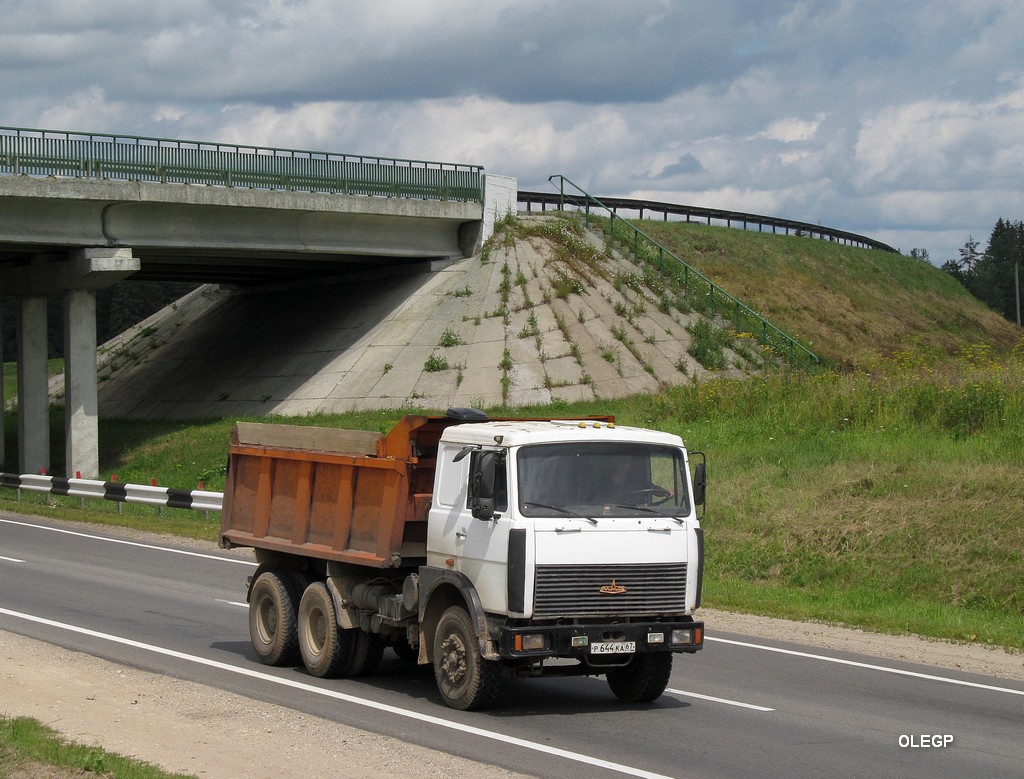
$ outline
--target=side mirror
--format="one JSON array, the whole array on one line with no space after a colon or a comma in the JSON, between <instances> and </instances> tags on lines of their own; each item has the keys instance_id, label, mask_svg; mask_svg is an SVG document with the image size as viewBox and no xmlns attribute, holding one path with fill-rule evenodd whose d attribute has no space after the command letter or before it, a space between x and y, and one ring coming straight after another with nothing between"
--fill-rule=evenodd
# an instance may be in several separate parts
<instances>
[{"instance_id":1,"label":"side mirror","mask_svg":"<svg viewBox=\"0 0 1024 779\"><path fill-rule=\"evenodd\" d=\"M706 471L706 462L701 462L696 465L693 483L693 499L695 505L701 506L705 505L707 480Z\"/></svg>"},{"instance_id":2,"label":"side mirror","mask_svg":"<svg viewBox=\"0 0 1024 779\"><path fill-rule=\"evenodd\" d=\"M475 460L475 467L472 475L473 483L473 499L471 511L473 517L479 519L487 521L493 519L495 512L495 488L498 466L498 454L490 451L482 451Z\"/></svg>"}]
</instances>

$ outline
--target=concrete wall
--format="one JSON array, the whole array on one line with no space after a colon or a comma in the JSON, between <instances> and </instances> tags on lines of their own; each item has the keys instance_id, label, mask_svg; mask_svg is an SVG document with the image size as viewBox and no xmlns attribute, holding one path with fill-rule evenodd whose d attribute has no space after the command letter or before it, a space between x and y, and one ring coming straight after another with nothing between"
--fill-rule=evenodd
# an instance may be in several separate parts
<instances>
[{"instance_id":1,"label":"concrete wall","mask_svg":"<svg viewBox=\"0 0 1024 779\"><path fill-rule=\"evenodd\" d=\"M493 233L495 223L509 214L516 214L517 208L518 180L514 177L491 174L484 174L484 181L485 198L483 216L483 241L487 240Z\"/></svg>"}]
</instances>

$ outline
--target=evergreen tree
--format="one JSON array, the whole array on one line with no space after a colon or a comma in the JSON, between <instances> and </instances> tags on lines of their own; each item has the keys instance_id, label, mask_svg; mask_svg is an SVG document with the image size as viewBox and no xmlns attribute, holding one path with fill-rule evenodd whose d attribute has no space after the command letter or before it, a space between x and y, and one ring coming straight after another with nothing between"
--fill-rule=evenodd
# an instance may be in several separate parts
<instances>
[{"instance_id":1,"label":"evergreen tree","mask_svg":"<svg viewBox=\"0 0 1024 779\"><path fill-rule=\"evenodd\" d=\"M960 257L959 266L967 278L973 274L978 262L982 256L978 249L979 242L970 235L963 248L959 249Z\"/></svg>"},{"instance_id":2,"label":"evergreen tree","mask_svg":"<svg viewBox=\"0 0 1024 779\"><path fill-rule=\"evenodd\" d=\"M976 269L973 293L994 310L1011 320L1015 319L1015 305L1014 266L1019 260L1021 250L1020 241L1022 222L1015 223L1000 218L993 229L988 246Z\"/></svg>"},{"instance_id":3,"label":"evergreen tree","mask_svg":"<svg viewBox=\"0 0 1024 779\"><path fill-rule=\"evenodd\" d=\"M973 295L1009 320L1019 322L1019 267L1024 261L1024 221L1015 222L1000 218L995 224L987 247L983 253L978 251L978 242L971 236L959 252L959 260L949 259L940 268L958 279Z\"/></svg>"}]
</instances>

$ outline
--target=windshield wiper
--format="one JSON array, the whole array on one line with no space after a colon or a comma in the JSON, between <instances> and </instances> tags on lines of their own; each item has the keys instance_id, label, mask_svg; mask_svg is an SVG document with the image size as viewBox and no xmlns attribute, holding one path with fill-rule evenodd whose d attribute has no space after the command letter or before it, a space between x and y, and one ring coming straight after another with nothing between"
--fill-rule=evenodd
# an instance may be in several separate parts
<instances>
[{"instance_id":1,"label":"windshield wiper","mask_svg":"<svg viewBox=\"0 0 1024 779\"><path fill-rule=\"evenodd\" d=\"M620 504L610 504L617 508L632 509L638 510L664 518L674 520L680 524L686 523L682 518L673 514L668 514L658 508L634 504Z\"/></svg>"},{"instance_id":2,"label":"windshield wiper","mask_svg":"<svg viewBox=\"0 0 1024 779\"><path fill-rule=\"evenodd\" d=\"M629 504L617 503L611 505L617 508L632 509L638 510L657 515L662 517L666 516L664 513L652 507L635 504Z\"/></svg>"},{"instance_id":3,"label":"windshield wiper","mask_svg":"<svg viewBox=\"0 0 1024 779\"><path fill-rule=\"evenodd\" d=\"M592 517L580 514L563 506L558 506L530 501L524 501L523 505L556 511L560 512L568 516L585 519L596 525L598 523L596 519Z\"/></svg>"}]
</instances>

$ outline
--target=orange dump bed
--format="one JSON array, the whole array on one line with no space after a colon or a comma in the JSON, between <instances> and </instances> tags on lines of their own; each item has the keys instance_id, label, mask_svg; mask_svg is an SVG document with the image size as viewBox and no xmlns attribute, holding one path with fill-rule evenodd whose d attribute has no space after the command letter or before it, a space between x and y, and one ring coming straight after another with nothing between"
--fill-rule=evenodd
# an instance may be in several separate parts
<instances>
[{"instance_id":1,"label":"orange dump bed","mask_svg":"<svg viewBox=\"0 0 1024 779\"><path fill-rule=\"evenodd\" d=\"M232 435L228 475L222 506L221 546L245 546L381 568L421 564L425 559L426 521L430 502L438 441L444 428L457 422L446 417L406 417L386 436L379 433L299 426L237 423Z\"/></svg>"}]
</instances>

